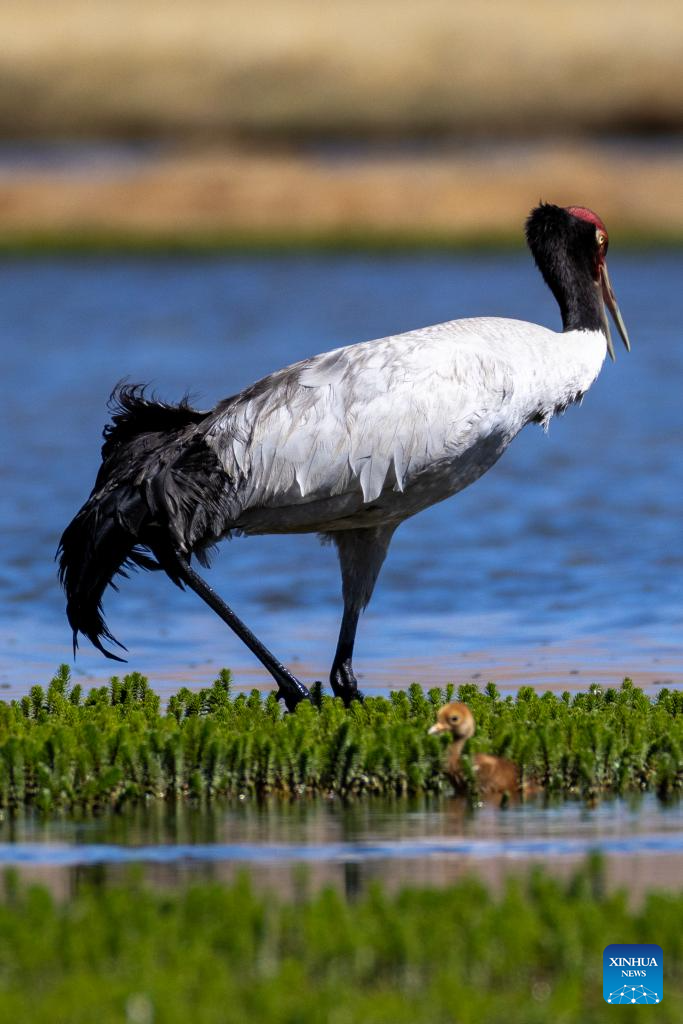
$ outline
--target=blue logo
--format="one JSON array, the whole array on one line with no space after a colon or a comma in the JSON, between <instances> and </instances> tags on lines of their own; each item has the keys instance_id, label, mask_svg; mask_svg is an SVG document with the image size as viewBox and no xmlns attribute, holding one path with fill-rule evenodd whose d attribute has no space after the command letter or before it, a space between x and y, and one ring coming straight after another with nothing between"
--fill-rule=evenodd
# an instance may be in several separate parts
<instances>
[{"instance_id":1,"label":"blue logo","mask_svg":"<svg viewBox=\"0 0 683 1024\"><path fill-rule=\"evenodd\" d=\"M655 944L611 944L605 948L603 955L603 995L606 1002L612 1004L656 1004L661 1002L663 997L663 955L661 947Z\"/></svg>"}]
</instances>

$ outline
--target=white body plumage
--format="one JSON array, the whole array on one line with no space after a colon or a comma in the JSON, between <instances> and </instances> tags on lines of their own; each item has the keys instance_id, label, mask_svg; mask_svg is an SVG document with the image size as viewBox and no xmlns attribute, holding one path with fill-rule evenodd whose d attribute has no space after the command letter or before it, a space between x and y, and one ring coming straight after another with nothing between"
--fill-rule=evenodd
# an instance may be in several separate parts
<instances>
[{"instance_id":1,"label":"white body plumage","mask_svg":"<svg viewBox=\"0 0 683 1024\"><path fill-rule=\"evenodd\" d=\"M531 323L499 318L457 320L386 338L343 347L298 363L267 377L233 399L215 419L205 436L231 481L231 529L250 534L303 531L333 532L395 524L466 487L493 465L517 433L530 421L543 423L581 397L597 377L606 354L606 339L602 331L580 330L558 333Z\"/></svg>"}]
</instances>

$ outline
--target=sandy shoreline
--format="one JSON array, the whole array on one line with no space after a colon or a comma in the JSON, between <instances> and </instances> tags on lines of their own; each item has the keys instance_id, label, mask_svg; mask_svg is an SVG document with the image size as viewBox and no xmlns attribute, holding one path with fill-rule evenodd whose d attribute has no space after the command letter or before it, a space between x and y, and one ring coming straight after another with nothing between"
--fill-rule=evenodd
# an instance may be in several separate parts
<instances>
[{"instance_id":1,"label":"sandy shoreline","mask_svg":"<svg viewBox=\"0 0 683 1024\"><path fill-rule=\"evenodd\" d=\"M683 242L683 147L653 153L626 145L609 147L594 143L547 143L439 150L425 154L371 152L350 158L336 158L312 151L274 151L229 147L170 151L135 162L115 161L90 167L0 167L0 249L9 250L23 246L114 247L143 245L232 248L294 244L423 245L486 243L521 244L521 226L528 211L540 198L563 205L580 203L597 209L609 227L614 245L643 241Z\"/></svg>"},{"instance_id":2,"label":"sandy shoreline","mask_svg":"<svg viewBox=\"0 0 683 1024\"><path fill-rule=\"evenodd\" d=\"M652 697L663 688L683 689L683 665L675 651L667 657L660 651L656 656L644 650L639 657L610 652L590 641L567 646L556 645L513 650L469 651L458 656L425 656L408 659L358 659L356 668L361 688L367 695L387 695L391 689L405 689L415 681L425 688L455 684L474 683L482 689L491 680L503 695L515 694L521 686L531 686L539 692L585 692L594 683L606 688L619 688L626 677ZM117 672L111 664L91 658L71 665L73 681L87 688L106 685L112 675L139 671L148 678L153 689L165 700L184 686L194 690L211 685L223 663L216 660L154 667L159 655L150 654L144 659L132 659ZM66 649L51 646L20 664L0 668L0 700L7 701L23 697L35 683L46 688L59 663L69 655ZM235 692L249 692L254 688L265 694L273 691L273 682L264 669L246 651L233 654L229 660ZM328 688L325 664L289 658L288 666L308 686L320 678Z\"/></svg>"},{"instance_id":3,"label":"sandy shoreline","mask_svg":"<svg viewBox=\"0 0 683 1024\"><path fill-rule=\"evenodd\" d=\"M518 859L504 856L482 860L473 856L436 857L376 863L360 866L355 863L333 862L306 865L305 872L309 889L314 892L329 886L340 892L360 892L372 883L382 882L391 893L406 887L444 888L467 878L476 878L495 893L501 893L512 875L523 882L539 867L555 878L567 881L585 864L585 855L563 856L548 855ZM172 865L145 865L141 872L148 883L162 888L200 877L230 885L248 869L256 890L277 891L283 898L294 898L300 890L302 866L297 863L188 862ZM683 874L683 857L675 855L621 854L604 857L606 892L624 891L629 906L638 908L652 890L679 891ZM130 870L128 865L102 865L87 867L12 865L26 883L46 885L56 900L66 900L73 892L75 884L91 872L113 883L120 882Z\"/></svg>"}]
</instances>

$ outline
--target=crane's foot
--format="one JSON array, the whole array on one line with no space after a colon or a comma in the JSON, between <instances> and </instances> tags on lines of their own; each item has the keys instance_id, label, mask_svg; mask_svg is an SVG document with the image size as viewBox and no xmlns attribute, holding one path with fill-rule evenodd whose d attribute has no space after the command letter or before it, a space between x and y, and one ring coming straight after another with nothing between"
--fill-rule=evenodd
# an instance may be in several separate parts
<instances>
[{"instance_id":1,"label":"crane's foot","mask_svg":"<svg viewBox=\"0 0 683 1024\"><path fill-rule=\"evenodd\" d=\"M334 663L330 675L330 681L334 695L341 698L347 708L353 700L364 701L364 696L358 689L357 681L353 671L351 659L346 660Z\"/></svg>"},{"instance_id":2,"label":"crane's foot","mask_svg":"<svg viewBox=\"0 0 683 1024\"><path fill-rule=\"evenodd\" d=\"M311 702L312 698L310 693L306 686L290 673L287 672L276 676L273 674L278 685L276 696L278 700L283 700L288 711L293 712L298 704L304 700Z\"/></svg>"}]
</instances>

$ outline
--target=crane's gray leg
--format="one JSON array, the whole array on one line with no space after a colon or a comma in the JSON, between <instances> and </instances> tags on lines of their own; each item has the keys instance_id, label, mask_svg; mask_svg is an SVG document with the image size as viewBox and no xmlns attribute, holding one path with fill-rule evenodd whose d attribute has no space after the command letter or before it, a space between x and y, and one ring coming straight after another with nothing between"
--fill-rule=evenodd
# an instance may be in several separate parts
<instances>
[{"instance_id":1,"label":"crane's gray leg","mask_svg":"<svg viewBox=\"0 0 683 1024\"><path fill-rule=\"evenodd\" d=\"M167 553L164 559L164 568L170 569L177 582L181 581L202 598L239 637L261 662L278 684L278 698L283 698L288 710L292 711L301 700L311 700L311 696L307 688L280 663L199 574L194 571L185 557L177 551ZM172 567L167 564L172 561Z\"/></svg>"},{"instance_id":2,"label":"crane's gray leg","mask_svg":"<svg viewBox=\"0 0 683 1024\"><path fill-rule=\"evenodd\" d=\"M353 651L359 616L369 601L395 529L394 525L334 532L329 535L337 547L341 569L344 609L337 647L330 675L330 680L334 695L342 698L347 705L354 699L361 698L352 665Z\"/></svg>"}]
</instances>

